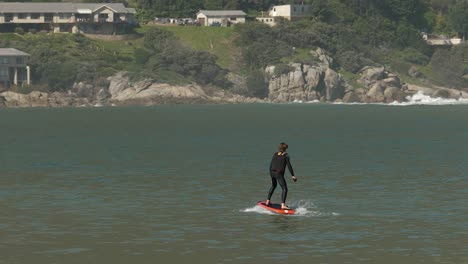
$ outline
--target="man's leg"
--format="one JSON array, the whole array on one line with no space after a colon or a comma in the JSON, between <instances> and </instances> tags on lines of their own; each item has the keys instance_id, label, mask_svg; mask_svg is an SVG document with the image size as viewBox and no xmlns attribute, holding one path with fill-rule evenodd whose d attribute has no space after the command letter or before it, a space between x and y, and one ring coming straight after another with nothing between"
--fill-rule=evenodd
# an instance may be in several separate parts
<instances>
[{"instance_id":1,"label":"man's leg","mask_svg":"<svg viewBox=\"0 0 468 264\"><path fill-rule=\"evenodd\" d=\"M272 183L271 187L269 191L268 198L266 202L266 205L269 205L270 203L271 198L275 189L276 189L277 185L277 180L274 174L273 176L273 173L270 173L271 175L271 179Z\"/></svg>"},{"instance_id":2,"label":"man's leg","mask_svg":"<svg viewBox=\"0 0 468 264\"><path fill-rule=\"evenodd\" d=\"M286 202L287 195L288 193L288 189L287 184L284 178L284 175L279 175L278 177L278 181L282 189L282 203L281 207L287 209Z\"/></svg>"}]
</instances>

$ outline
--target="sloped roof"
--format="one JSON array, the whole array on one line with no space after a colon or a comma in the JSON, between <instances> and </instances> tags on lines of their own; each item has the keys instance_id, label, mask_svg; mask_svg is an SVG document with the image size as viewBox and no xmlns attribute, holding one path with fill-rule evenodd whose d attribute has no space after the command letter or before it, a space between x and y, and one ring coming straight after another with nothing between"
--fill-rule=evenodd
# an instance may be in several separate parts
<instances>
[{"instance_id":1,"label":"sloped roof","mask_svg":"<svg viewBox=\"0 0 468 264\"><path fill-rule=\"evenodd\" d=\"M30 56L30 55L26 53L13 48L0 48L0 56Z\"/></svg>"},{"instance_id":2,"label":"sloped roof","mask_svg":"<svg viewBox=\"0 0 468 264\"><path fill-rule=\"evenodd\" d=\"M104 6L108 7L118 13L131 13L135 10L130 10L121 3L49 3L27 2L29 3L11 2L0 2L0 13L76 13L78 9L82 10L85 9L89 9L93 11L97 10Z\"/></svg>"},{"instance_id":3,"label":"sloped roof","mask_svg":"<svg viewBox=\"0 0 468 264\"><path fill-rule=\"evenodd\" d=\"M197 13L199 14L201 13L207 16L246 16L246 13L241 10L201 10Z\"/></svg>"}]
</instances>

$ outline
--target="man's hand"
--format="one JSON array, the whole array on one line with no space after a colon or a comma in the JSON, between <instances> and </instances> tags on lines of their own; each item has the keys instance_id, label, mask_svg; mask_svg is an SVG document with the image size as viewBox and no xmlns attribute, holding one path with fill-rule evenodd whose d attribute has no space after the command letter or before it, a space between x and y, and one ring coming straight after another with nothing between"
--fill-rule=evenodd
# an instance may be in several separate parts
<instances>
[{"instance_id":1,"label":"man's hand","mask_svg":"<svg viewBox=\"0 0 468 264\"><path fill-rule=\"evenodd\" d=\"M297 177L293 176L292 175L292 180L295 182L297 182Z\"/></svg>"}]
</instances>

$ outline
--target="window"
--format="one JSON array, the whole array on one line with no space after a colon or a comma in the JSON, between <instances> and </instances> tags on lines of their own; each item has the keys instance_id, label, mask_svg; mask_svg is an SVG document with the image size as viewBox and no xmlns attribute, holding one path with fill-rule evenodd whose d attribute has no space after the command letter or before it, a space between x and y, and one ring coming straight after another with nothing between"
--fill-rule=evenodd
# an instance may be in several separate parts
<instances>
[{"instance_id":1,"label":"window","mask_svg":"<svg viewBox=\"0 0 468 264\"><path fill-rule=\"evenodd\" d=\"M238 19L235 17L229 19L232 21L236 21Z\"/></svg>"},{"instance_id":2,"label":"window","mask_svg":"<svg viewBox=\"0 0 468 264\"><path fill-rule=\"evenodd\" d=\"M0 76L4 77L9 76L9 69L6 67L0 67Z\"/></svg>"},{"instance_id":3,"label":"window","mask_svg":"<svg viewBox=\"0 0 468 264\"><path fill-rule=\"evenodd\" d=\"M27 19L27 15L29 14L23 13L19 13L18 15L18 19Z\"/></svg>"},{"instance_id":4,"label":"window","mask_svg":"<svg viewBox=\"0 0 468 264\"><path fill-rule=\"evenodd\" d=\"M8 64L9 62L9 58L7 57L0 57L0 64Z\"/></svg>"},{"instance_id":5,"label":"window","mask_svg":"<svg viewBox=\"0 0 468 264\"><path fill-rule=\"evenodd\" d=\"M302 7L302 11L304 14L305 9L304 11L304 7Z\"/></svg>"},{"instance_id":6,"label":"window","mask_svg":"<svg viewBox=\"0 0 468 264\"><path fill-rule=\"evenodd\" d=\"M294 6L293 11L296 12L296 7L295 8Z\"/></svg>"},{"instance_id":7,"label":"window","mask_svg":"<svg viewBox=\"0 0 468 264\"><path fill-rule=\"evenodd\" d=\"M44 13L44 21L47 22L52 22L53 20L54 15L50 13L46 13L45 15Z\"/></svg>"},{"instance_id":8,"label":"window","mask_svg":"<svg viewBox=\"0 0 468 264\"><path fill-rule=\"evenodd\" d=\"M71 13L60 13L59 15L59 19L70 19L71 17Z\"/></svg>"},{"instance_id":9,"label":"window","mask_svg":"<svg viewBox=\"0 0 468 264\"><path fill-rule=\"evenodd\" d=\"M16 60L16 64L23 64L23 60L24 61L22 57L17 57Z\"/></svg>"},{"instance_id":10,"label":"window","mask_svg":"<svg viewBox=\"0 0 468 264\"><path fill-rule=\"evenodd\" d=\"M40 14L38 13L32 13L31 15L31 19L39 19L40 18Z\"/></svg>"},{"instance_id":11,"label":"window","mask_svg":"<svg viewBox=\"0 0 468 264\"><path fill-rule=\"evenodd\" d=\"M5 14L5 22L12 22L13 20L13 15L11 14Z\"/></svg>"}]
</instances>

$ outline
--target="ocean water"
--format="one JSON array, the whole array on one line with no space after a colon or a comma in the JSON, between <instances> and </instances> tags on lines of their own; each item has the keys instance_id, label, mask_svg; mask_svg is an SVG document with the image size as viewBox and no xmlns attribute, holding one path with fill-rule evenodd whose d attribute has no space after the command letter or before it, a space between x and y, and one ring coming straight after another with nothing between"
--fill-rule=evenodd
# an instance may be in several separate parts
<instances>
[{"instance_id":1,"label":"ocean water","mask_svg":"<svg viewBox=\"0 0 468 264\"><path fill-rule=\"evenodd\" d=\"M468 105L420 106L297 104L279 105L254 105L165 106L149 107L34 109L0 109L0 263L260 263L468 263ZM270 184L267 168L273 152L281 140L289 143L291 160L299 180L294 184L288 176L289 193L288 204L299 211L295 216L273 215L254 205L265 198ZM281 192L279 186L272 200L278 203Z\"/></svg>"}]
</instances>

